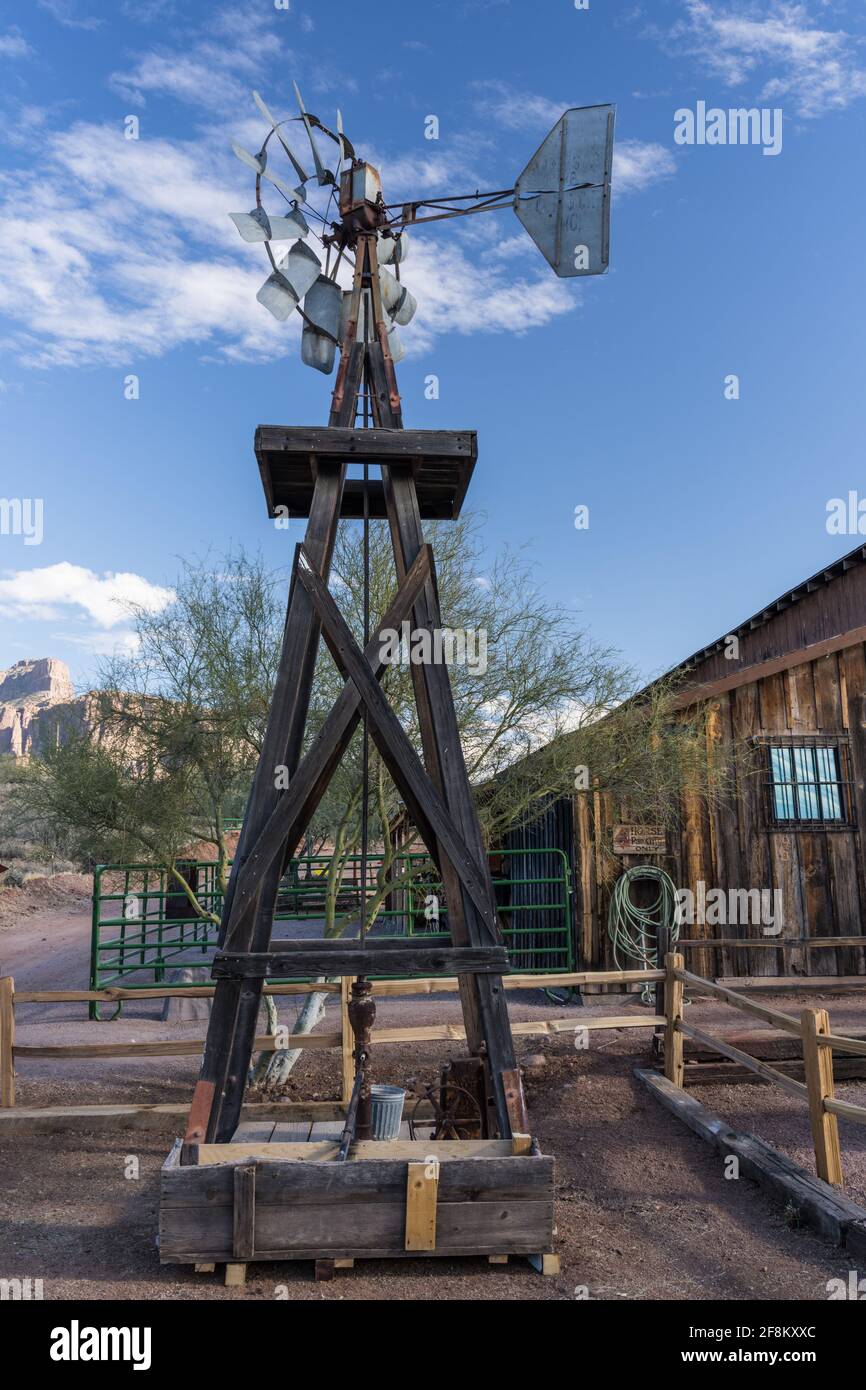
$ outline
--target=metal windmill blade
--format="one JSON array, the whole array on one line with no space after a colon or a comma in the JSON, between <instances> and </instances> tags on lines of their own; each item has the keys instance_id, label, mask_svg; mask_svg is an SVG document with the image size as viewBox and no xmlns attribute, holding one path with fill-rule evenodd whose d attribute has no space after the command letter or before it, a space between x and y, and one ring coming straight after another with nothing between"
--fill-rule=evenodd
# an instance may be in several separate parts
<instances>
[{"instance_id":1,"label":"metal windmill blade","mask_svg":"<svg viewBox=\"0 0 866 1390\"><path fill-rule=\"evenodd\" d=\"M281 128L282 123L277 122L258 91L253 90L252 95L258 108L270 125L272 133L275 133L293 167L297 176L301 181L302 185L309 181L311 176L307 174L301 163L296 157Z\"/></svg>"},{"instance_id":2,"label":"metal windmill blade","mask_svg":"<svg viewBox=\"0 0 866 1390\"><path fill-rule=\"evenodd\" d=\"M236 142L232 140L231 147L236 157L260 177L264 173L267 161L266 148L262 147L258 154L252 154Z\"/></svg>"},{"instance_id":3,"label":"metal windmill blade","mask_svg":"<svg viewBox=\"0 0 866 1390\"><path fill-rule=\"evenodd\" d=\"M417 310L417 302L406 287L384 267L379 267L379 276L383 305L386 311L395 322L404 326L411 322Z\"/></svg>"},{"instance_id":4,"label":"metal windmill blade","mask_svg":"<svg viewBox=\"0 0 866 1390\"><path fill-rule=\"evenodd\" d=\"M309 232L309 226L300 211L294 210L285 215L270 216L262 206L257 206L248 213L233 213L229 214L242 238L248 242L265 242L290 239L297 236L306 237Z\"/></svg>"},{"instance_id":5,"label":"metal windmill blade","mask_svg":"<svg viewBox=\"0 0 866 1390\"><path fill-rule=\"evenodd\" d=\"M307 196L305 187L301 184L293 187L278 176L274 174L269 170L263 172L262 177L278 189L289 201L302 203L306 201Z\"/></svg>"},{"instance_id":6,"label":"metal windmill blade","mask_svg":"<svg viewBox=\"0 0 866 1390\"><path fill-rule=\"evenodd\" d=\"M280 321L286 321L299 306L304 297L320 275L321 264L314 251L302 241L298 241L278 264L257 293L257 300Z\"/></svg>"},{"instance_id":7,"label":"metal windmill blade","mask_svg":"<svg viewBox=\"0 0 866 1390\"><path fill-rule=\"evenodd\" d=\"M343 303L343 293L334 281L320 275L307 292L304 301L305 324L302 335L301 356L304 363L326 374L333 370L338 345Z\"/></svg>"},{"instance_id":8,"label":"metal windmill blade","mask_svg":"<svg viewBox=\"0 0 866 1390\"><path fill-rule=\"evenodd\" d=\"M317 180L320 185L331 184L335 183L335 175L323 165L312 131L311 121L305 109L297 83L293 81L293 87L301 115L301 119L305 127L310 144L316 171ZM317 126L322 125L317 120Z\"/></svg>"}]
</instances>

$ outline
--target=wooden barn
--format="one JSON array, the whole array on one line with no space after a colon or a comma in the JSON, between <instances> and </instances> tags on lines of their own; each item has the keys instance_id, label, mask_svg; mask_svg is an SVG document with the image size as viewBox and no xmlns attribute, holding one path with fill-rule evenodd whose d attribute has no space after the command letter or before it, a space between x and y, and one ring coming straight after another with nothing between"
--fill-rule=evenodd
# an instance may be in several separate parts
<instances>
[{"instance_id":1,"label":"wooden barn","mask_svg":"<svg viewBox=\"0 0 866 1390\"><path fill-rule=\"evenodd\" d=\"M756 943L748 948L692 948L689 967L708 976L794 975L832 976L864 972L864 949L829 943L834 938L862 936L866 894L866 648L866 547L860 545L674 668L683 681L679 702L683 708L708 701L708 736L732 751L735 791L717 811L683 803L681 831L667 838L665 854L612 855L614 826L624 820L620 810L601 794L577 794L574 807L575 927L583 967L612 963L606 928L611 887L623 865L652 862L666 869L679 887L691 890L699 919L681 929L683 937L722 941L740 937ZM756 906L761 894L770 914L749 913L746 904ZM828 945L813 949L808 942L824 938Z\"/></svg>"}]
</instances>

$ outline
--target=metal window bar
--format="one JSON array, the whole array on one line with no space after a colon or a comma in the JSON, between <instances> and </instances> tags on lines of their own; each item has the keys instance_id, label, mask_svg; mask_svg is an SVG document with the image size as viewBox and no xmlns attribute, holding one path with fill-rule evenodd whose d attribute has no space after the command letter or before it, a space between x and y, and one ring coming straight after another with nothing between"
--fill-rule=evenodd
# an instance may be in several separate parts
<instances>
[{"instance_id":1,"label":"metal window bar","mask_svg":"<svg viewBox=\"0 0 866 1390\"><path fill-rule=\"evenodd\" d=\"M755 741L766 750L766 794L769 829L851 829L855 826L850 767L850 756L847 738L836 737L781 735Z\"/></svg>"}]
</instances>

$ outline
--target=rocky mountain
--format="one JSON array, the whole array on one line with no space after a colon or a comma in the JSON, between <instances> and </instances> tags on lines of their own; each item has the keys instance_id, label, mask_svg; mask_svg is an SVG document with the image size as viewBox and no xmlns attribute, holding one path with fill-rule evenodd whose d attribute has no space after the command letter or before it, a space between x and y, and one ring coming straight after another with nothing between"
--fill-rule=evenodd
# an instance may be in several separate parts
<instances>
[{"instance_id":1,"label":"rocky mountain","mask_svg":"<svg viewBox=\"0 0 866 1390\"><path fill-rule=\"evenodd\" d=\"M51 658L21 660L6 670L0 670L0 755L26 756L33 752L45 736L49 727L56 727L56 721L49 718L48 712L56 710L58 706L75 706L78 702L68 668L64 662Z\"/></svg>"}]
</instances>

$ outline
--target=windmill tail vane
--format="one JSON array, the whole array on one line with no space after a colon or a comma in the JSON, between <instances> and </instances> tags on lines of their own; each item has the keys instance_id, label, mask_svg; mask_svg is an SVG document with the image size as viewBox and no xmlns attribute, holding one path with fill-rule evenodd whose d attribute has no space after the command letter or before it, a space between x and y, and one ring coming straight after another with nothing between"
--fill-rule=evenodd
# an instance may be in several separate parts
<instances>
[{"instance_id":1,"label":"windmill tail vane","mask_svg":"<svg viewBox=\"0 0 866 1390\"><path fill-rule=\"evenodd\" d=\"M278 120L257 90L251 94L269 129L257 154L233 142L233 153L255 173L255 206L247 213L229 214L243 240L263 243L271 269L256 298L278 321L287 321L296 310L302 318L301 361L325 374L332 374L339 349L343 375L349 370L352 346L357 342L380 341L389 377L405 350L396 329L411 323L418 303L402 281L401 269L409 253L407 227L511 207L557 276L564 277L604 274L609 266L610 206L615 107L607 104L565 110L511 188L386 204L378 169L357 156L338 109L335 132L305 108L297 83L292 83L300 114ZM288 206L273 215L263 207L263 183L277 190ZM308 184L330 190L324 214L307 204ZM336 278L344 259L355 271L352 289L343 291ZM309 244L310 218L318 221L325 263ZM276 152L288 162L288 179L273 170L271 155ZM298 154L295 130L303 130L310 154ZM331 143L334 158L324 158L318 136ZM292 243L278 259L272 244L283 241ZM333 400L335 410L342 399L339 377ZM393 406L395 379L388 384Z\"/></svg>"}]
</instances>

